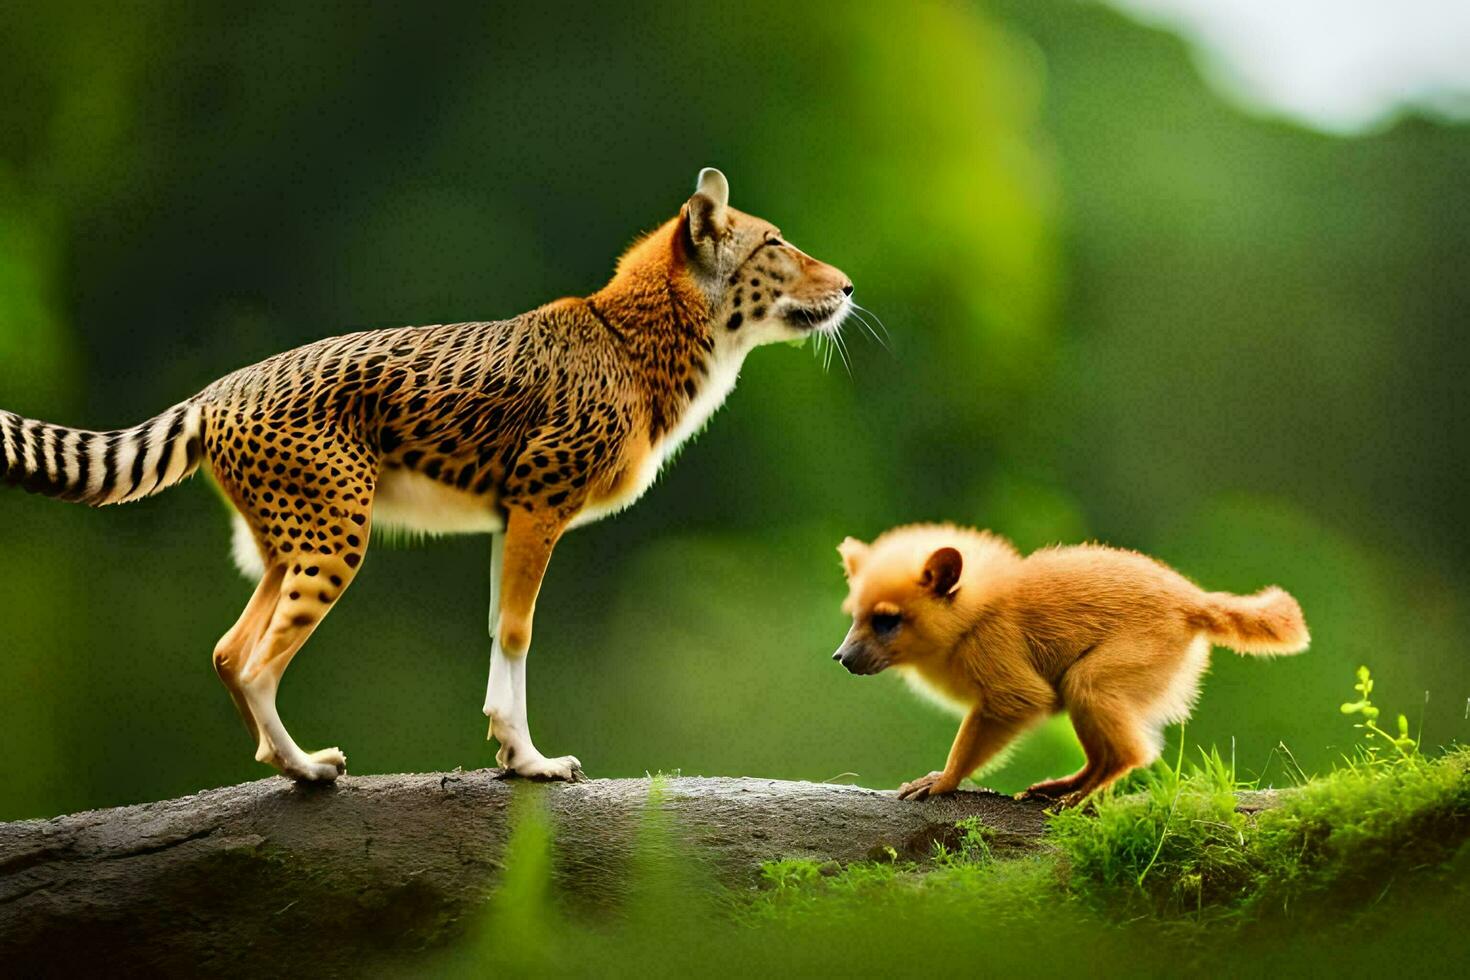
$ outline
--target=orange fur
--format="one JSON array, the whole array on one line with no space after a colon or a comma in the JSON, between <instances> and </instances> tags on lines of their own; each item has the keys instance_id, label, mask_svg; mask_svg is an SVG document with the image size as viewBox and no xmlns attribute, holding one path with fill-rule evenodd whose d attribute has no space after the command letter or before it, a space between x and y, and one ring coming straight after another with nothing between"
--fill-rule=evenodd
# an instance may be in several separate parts
<instances>
[{"instance_id":1,"label":"orange fur","mask_svg":"<svg viewBox=\"0 0 1470 980\"><path fill-rule=\"evenodd\" d=\"M1096 545L1047 548L1023 558L1009 542L988 532L943 525L915 525L893 529L867 545L849 537L839 547L850 589L842 609L853 616L853 627L834 657L854 673L869 674L896 667L919 687L964 710L965 717L944 769L904 785L900 796L918 798L950 792L1025 730L1058 711L1068 710L1088 760L1073 776L1034 785L1023 794L1058 798L1069 806L1157 757L1164 725L1184 720L1191 712L1212 642L1249 654L1288 654L1306 649L1309 638L1300 608L1291 596L1275 586L1250 596L1204 591L1160 562L1139 553Z\"/></svg>"}]
</instances>

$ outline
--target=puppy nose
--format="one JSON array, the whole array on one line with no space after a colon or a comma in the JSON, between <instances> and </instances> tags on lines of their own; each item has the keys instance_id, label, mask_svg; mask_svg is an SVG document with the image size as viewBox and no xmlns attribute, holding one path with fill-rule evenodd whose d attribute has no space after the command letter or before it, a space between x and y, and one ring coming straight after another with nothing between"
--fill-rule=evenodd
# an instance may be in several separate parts
<instances>
[{"instance_id":1,"label":"puppy nose","mask_svg":"<svg viewBox=\"0 0 1470 980\"><path fill-rule=\"evenodd\" d=\"M847 281L841 288L844 295L849 296L854 292L854 286L851 281Z\"/></svg>"},{"instance_id":2,"label":"puppy nose","mask_svg":"<svg viewBox=\"0 0 1470 980\"><path fill-rule=\"evenodd\" d=\"M839 649L832 654L832 660L837 661L841 661L842 651Z\"/></svg>"}]
</instances>

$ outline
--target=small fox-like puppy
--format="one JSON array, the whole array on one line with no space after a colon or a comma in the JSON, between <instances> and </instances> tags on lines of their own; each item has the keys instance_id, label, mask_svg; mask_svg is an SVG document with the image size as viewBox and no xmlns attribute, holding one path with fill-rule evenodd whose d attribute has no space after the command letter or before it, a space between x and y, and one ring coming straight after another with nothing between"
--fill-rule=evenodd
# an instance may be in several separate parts
<instances>
[{"instance_id":1,"label":"small fox-like puppy","mask_svg":"<svg viewBox=\"0 0 1470 980\"><path fill-rule=\"evenodd\" d=\"M1249 596L1204 591L1162 563L1138 553L1095 545L1047 548L1023 558L1008 541L991 533L945 525L913 525L890 530L868 545L849 537L839 547L850 590L842 609L853 616L853 625L833 658L854 674L873 674L894 666L915 686L965 713L944 769L904 784L899 797L917 799L951 792L1025 730L1061 710L1068 711L1087 762L1076 774L1030 786L1021 796L1054 799L1069 807L1158 756L1163 726L1188 718L1213 643L1256 656L1304 651L1310 639L1299 604L1276 586Z\"/></svg>"}]
</instances>

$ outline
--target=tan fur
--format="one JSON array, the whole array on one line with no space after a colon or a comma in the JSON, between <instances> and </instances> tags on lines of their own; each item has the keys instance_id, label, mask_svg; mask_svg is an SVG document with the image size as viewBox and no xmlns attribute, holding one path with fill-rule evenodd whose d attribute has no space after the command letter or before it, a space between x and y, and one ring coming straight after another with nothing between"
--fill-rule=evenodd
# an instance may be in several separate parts
<instances>
[{"instance_id":1,"label":"tan fur","mask_svg":"<svg viewBox=\"0 0 1470 980\"><path fill-rule=\"evenodd\" d=\"M1274 586L1251 596L1204 591L1162 563L1138 553L1095 545L1048 548L1023 558L1007 541L990 533L945 525L915 525L890 530L869 545L848 537L839 547L850 589L842 609L853 616L853 627L835 656L852 672L866 674L895 667L944 702L960 706L965 716L944 769L903 785L900 796L918 798L950 792L1025 730L1058 711L1068 710L1088 760L1074 775L1032 786L1025 792L1073 804L1158 756L1162 727L1189 717L1212 642L1249 654L1290 654L1306 649L1309 638L1300 608L1290 595Z\"/></svg>"}]
</instances>

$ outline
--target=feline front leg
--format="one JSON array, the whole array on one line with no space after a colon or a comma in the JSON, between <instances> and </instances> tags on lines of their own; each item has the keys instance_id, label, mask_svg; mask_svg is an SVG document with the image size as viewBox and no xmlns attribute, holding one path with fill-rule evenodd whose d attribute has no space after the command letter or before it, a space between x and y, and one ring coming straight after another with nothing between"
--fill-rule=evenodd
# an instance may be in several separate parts
<instances>
[{"instance_id":1,"label":"feline front leg","mask_svg":"<svg viewBox=\"0 0 1470 980\"><path fill-rule=\"evenodd\" d=\"M492 650L484 713L489 719L489 736L500 742L496 763L520 776L540 779L577 781L584 778L579 760L575 756L546 757L535 747L529 732L525 678L535 600L552 550L564 526L543 516L516 511L508 521L506 531L492 536L490 627Z\"/></svg>"}]
</instances>

